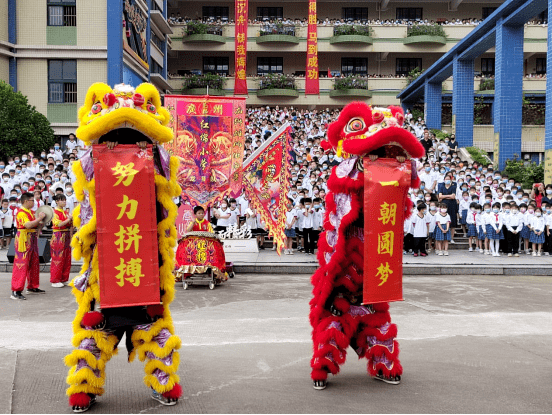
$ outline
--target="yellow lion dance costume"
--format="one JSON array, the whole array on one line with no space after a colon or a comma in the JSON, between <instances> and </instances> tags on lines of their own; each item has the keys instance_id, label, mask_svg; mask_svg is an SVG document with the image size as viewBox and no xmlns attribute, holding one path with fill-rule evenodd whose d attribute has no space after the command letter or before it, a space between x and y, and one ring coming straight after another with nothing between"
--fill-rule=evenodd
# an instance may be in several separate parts
<instances>
[{"instance_id":1,"label":"yellow lion dance costume","mask_svg":"<svg viewBox=\"0 0 552 415\"><path fill-rule=\"evenodd\" d=\"M145 83L134 89L127 85L116 85L113 90L106 84L96 83L89 88L83 105L79 111L79 127L76 134L87 146L100 143L111 145L135 143L143 147L148 142L154 145L154 156L160 275L161 305L142 307L130 307L99 310L100 294L98 275L98 251L96 247L96 205L94 171L91 149L72 167L77 179L74 187L80 204L74 211L74 223L79 229L72 241L73 255L76 259L83 258L84 263L80 274L71 283L78 307L73 324L73 344L76 349L65 358L66 365L71 367L67 378L69 402L74 412L85 412L104 391L106 362L117 352L118 344L125 332L129 363L137 354L141 361L146 361L144 383L153 389L152 397L165 405L175 405L182 393L178 375L180 339L174 335L174 327L168 306L174 298L174 249L176 242L175 219L178 211L172 199L182 193L176 179L179 161L171 156L158 144L169 142L173 139L173 132L167 125L171 114L161 106L160 94L153 85Z\"/></svg>"}]
</instances>

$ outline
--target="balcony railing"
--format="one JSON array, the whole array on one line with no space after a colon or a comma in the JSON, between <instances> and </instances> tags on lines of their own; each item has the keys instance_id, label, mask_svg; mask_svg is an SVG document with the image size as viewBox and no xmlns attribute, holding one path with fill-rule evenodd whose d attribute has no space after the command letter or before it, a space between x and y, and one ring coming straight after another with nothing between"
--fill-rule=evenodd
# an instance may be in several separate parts
<instances>
[{"instance_id":1,"label":"balcony railing","mask_svg":"<svg viewBox=\"0 0 552 415\"><path fill-rule=\"evenodd\" d=\"M368 37L372 36L372 30L370 26L352 25L342 25L333 27L333 36L352 35L359 35Z\"/></svg>"},{"instance_id":2,"label":"balcony railing","mask_svg":"<svg viewBox=\"0 0 552 415\"><path fill-rule=\"evenodd\" d=\"M188 36L192 35L205 34L209 34L213 35L222 36L223 34L222 30L222 26L216 25L210 25L202 23L194 23L192 22L187 25L185 33Z\"/></svg>"},{"instance_id":3,"label":"balcony railing","mask_svg":"<svg viewBox=\"0 0 552 415\"><path fill-rule=\"evenodd\" d=\"M260 26L259 36L274 35L284 35L296 37L296 29L295 25L271 24L264 24Z\"/></svg>"}]
</instances>

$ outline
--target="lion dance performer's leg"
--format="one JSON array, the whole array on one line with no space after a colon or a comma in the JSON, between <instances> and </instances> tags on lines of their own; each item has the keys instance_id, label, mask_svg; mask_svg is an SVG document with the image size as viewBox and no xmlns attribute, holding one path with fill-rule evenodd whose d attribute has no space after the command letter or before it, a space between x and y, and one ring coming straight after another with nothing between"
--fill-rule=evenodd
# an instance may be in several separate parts
<instances>
[{"instance_id":1,"label":"lion dance performer's leg","mask_svg":"<svg viewBox=\"0 0 552 415\"><path fill-rule=\"evenodd\" d=\"M359 357L367 357L368 361L367 368L370 375L382 380L392 383L399 381L403 370L398 357L399 353L399 344L395 339L397 335L397 326L391 323L388 303L381 303L372 305L368 307L362 307L369 309L370 313L362 316L358 331L356 336L357 350Z\"/></svg>"}]
</instances>

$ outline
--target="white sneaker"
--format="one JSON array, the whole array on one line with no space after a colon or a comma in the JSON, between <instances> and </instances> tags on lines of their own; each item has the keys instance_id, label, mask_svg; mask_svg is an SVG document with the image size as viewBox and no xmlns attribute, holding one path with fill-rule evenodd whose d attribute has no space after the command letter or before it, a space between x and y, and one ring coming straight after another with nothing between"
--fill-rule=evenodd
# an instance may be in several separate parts
<instances>
[{"instance_id":1,"label":"white sneaker","mask_svg":"<svg viewBox=\"0 0 552 415\"><path fill-rule=\"evenodd\" d=\"M450 241L451 244L455 244L455 241L453 240Z\"/></svg>"},{"instance_id":2,"label":"white sneaker","mask_svg":"<svg viewBox=\"0 0 552 415\"><path fill-rule=\"evenodd\" d=\"M439 256L443 256L443 254L444 256L443 251L439 251L438 254Z\"/></svg>"},{"instance_id":3,"label":"white sneaker","mask_svg":"<svg viewBox=\"0 0 552 415\"><path fill-rule=\"evenodd\" d=\"M55 288L63 288L64 286L65 285L61 282L57 283L52 283L51 286Z\"/></svg>"},{"instance_id":4,"label":"white sneaker","mask_svg":"<svg viewBox=\"0 0 552 415\"><path fill-rule=\"evenodd\" d=\"M293 250L294 249L290 249L288 252L288 255L294 255Z\"/></svg>"},{"instance_id":5,"label":"white sneaker","mask_svg":"<svg viewBox=\"0 0 552 415\"><path fill-rule=\"evenodd\" d=\"M481 248L479 248L479 253L484 254L484 250Z\"/></svg>"},{"instance_id":6,"label":"white sneaker","mask_svg":"<svg viewBox=\"0 0 552 415\"><path fill-rule=\"evenodd\" d=\"M537 256L541 256L541 252L539 251L537 254Z\"/></svg>"},{"instance_id":7,"label":"white sneaker","mask_svg":"<svg viewBox=\"0 0 552 415\"><path fill-rule=\"evenodd\" d=\"M468 251L470 252L473 252L473 248L471 247L470 246Z\"/></svg>"},{"instance_id":8,"label":"white sneaker","mask_svg":"<svg viewBox=\"0 0 552 415\"><path fill-rule=\"evenodd\" d=\"M272 251L276 250L276 244L273 244L272 250L274 250Z\"/></svg>"},{"instance_id":9,"label":"white sneaker","mask_svg":"<svg viewBox=\"0 0 552 415\"><path fill-rule=\"evenodd\" d=\"M536 252L534 252L533 251L532 256L537 256Z\"/></svg>"},{"instance_id":10,"label":"white sneaker","mask_svg":"<svg viewBox=\"0 0 552 415\"><path fill-rule=\"evenodd\" d=\"M444 251L444 256L449 256L449 252L448 251Z\"/></svg>"},{"instance_id":11,"label":"white sneaker","mask_svg":"<svg viewBox=\"0 0 552 415\"><path fill-rule=\"evenodd\" d=\"M508 257L512 257L512 253L510 253L509 252Z\"/></svg>"},{"instance_id":12,"label":"white sneaker","mask_svg":"<svg viewBox=\"0 0 552 415\"><path fill-rule=\"evenodd\" d=\"M490 255L491 254L489 250L485 250L484 254L486 255Z\"/></svg>"},{"instance_id":13,"label":"white sneaker","mask_svg":"<svg viewBox=\"0 0 552 415\"><path fill-rule=\"evenodd\" d=\"M546 256L549 256L551 254L548 252L544 252L545 257Z\"/></svg>"}]
</instances>

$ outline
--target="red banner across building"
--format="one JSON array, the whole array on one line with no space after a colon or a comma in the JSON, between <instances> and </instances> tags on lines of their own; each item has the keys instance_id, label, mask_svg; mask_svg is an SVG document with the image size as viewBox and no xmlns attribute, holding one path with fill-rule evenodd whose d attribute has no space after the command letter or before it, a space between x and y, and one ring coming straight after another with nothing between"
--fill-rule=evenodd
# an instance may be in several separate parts
<instances>
[{"instance_id":1,"label":"red banner across building","mask_svg":"<svg viewBox=\"0 0 552 415\"><path fill-rule=\"evenodd\" d=\"M287 194L289 188L290 172L288 167L291 163L291 157L288 150L291 146L290 126L271 137L244 164L244 174L243 178L244 188L253 206L261 216L267 227L270 235L274 237L274 241L277 245L279 255L285 240L286 205L288 201Z\"/></svg>"},{"instance_id":2,"label":"red banner across building","mask_svg":"<svg viewBox=\"0 0 552 415\"><path fill-rule=\"evenodd\" d=\"M306 76L305 81L305 95L312 94L319 95L319 67L318 60L317 37L317 21L316 0L309 0L308 23L307 50Z\"/></svg>"},{"instance_id":3,"label":"red banner across building","mask_svg":"<svg viewBox=\"0 0 552 415\"><path fill-rule=\"evenodd\" d=\"M93 146L96 201L97 233L101 308L105 308L160 304L158 249L156 210L156 200L152 146L148 145L147 150L141 150L135 145L118 145L112 151L102 144Z\"/></svg>"},{"instance_id":4,"label":"red banner across building","mask_svg":"<svg viewBox=\"0 0 552 415\"><path fill-rule=\"evenodd\" d=\"M177 177L179 183L183 191L183 196L193 204L206 206L227 196L238 197L242 190L242 168L244 149L245 117L245 98L230 97L192 96L183 96L165 95L165 106L171 114L169 127L173 128L175 139L169 144L165 144L165 148L173 155L179 158L181 162Z\"/></svg>"},{"instance_id":5,"label":"red banner across building","mask_svg":"<svg viewBox=\"0 0 552 415\"><path fill-rule=\"evenodd\" d=\"M409 163L401 164L395 159L378 158L377 162L371 162L367 156L364 160L364 235L366 243L364 245L364 271L363 304L369 304L403 300L402 291L402 263L404 224L405 215L404 208L404 203L411 181L411 167Z\"/></svg>"},{"instance_id":6,"label":"red banner across building","mask_svg":"<svg viewBox=\"0 0 552 415\"><path fill-rule=\"evenodd\" d=\"M247 95L248 92L246 76L247 72L247 41L248 19L248 0L235 0L235 76L234 95Z\"/></svg>"}]
</instances>

